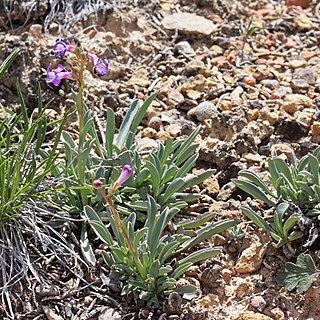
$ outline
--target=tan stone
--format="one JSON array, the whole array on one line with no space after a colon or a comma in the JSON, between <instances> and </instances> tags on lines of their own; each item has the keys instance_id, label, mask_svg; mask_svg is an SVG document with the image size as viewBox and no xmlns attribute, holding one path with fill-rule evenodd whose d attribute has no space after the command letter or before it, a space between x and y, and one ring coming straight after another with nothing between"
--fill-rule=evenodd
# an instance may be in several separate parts
<instances>
[{"instance_id":1,"label":"tan stone","mask_svg":"<svg viewBox=\"0 0 320 320\"><path fill-rule=\"evenodd\" d=\"M148 71L145 69L141 68L141 69L136 70L132 75L128 82L128 85L136 85L140 87L146 87L150 85L151 83L149 79L148 78Z\"/></svg>"},{"instance_id":2,"label":"tan stone","mask_svg":"<svg viewBox=\"0 0 320 320\"><path fill-rule=\"evenodd\" d=\"M294 18L294 22L299 29L302 30L311 30L314 26L311 20L303 13Z\"/></svg>"},{"instance_id":3,"label":"tan stone","mask_svg":"<svg viewBox=\"0 0 320 320\"><path fill-rule=\"evenodd\" d=\"M199 266L195 265L191 266L190 266L188 270L185 273L186 276L191 277L198 279L200 279L201 275L201 272Z\"/></svg>"},{"instance_id":4,"label":"tan stone","mask_svg":"<svg viewBox=\"0 0 320 320\"><path fill-rule=\"evenodd\" d=\"M311 127L311 132L312 136L319 135L320 135L320 122L316 121L314 121Z\"/></svg>"},{"instance_id":5,"label":"tan stone","mask_svg":"<svg viewBox=\"0 0 320 320\"><path fill-rule=\"evenodd\" d=\"M297 111L294 116L298 124L307 129L310 128L311 125L314 119L315 114L314 111L316 110L312 109L306 109L302 111Z\"/></svg>"},{"instance_id":6,"label":"tan stone","mask_svg":"<svg viewBox=\"0 0 320 320\"><path fill-rule=\"evenodd\" d=\"M106 79L111 80L116 80L123 76L127 74L126 66L114 60L110 60L109 69L109 71L106 77Z\"/></svg>"},{"instance_id":7,"label":"tan stone","mask_svg":"<svg viewBox=\"0 0 320 320\"><path fill-rule=\"evenodd\" d=\"M262 244L261 242L257 241L251 244L248 248L243 251L241 255L236 264L235 269L238 273L251 273L256 271L260 269L266 250L267 246L267 244Z\"/></svg>"},{"instance_id":8,"label":"tan stone","mask_svg":"<svg viewBox=\"0 0 320 320\"><path fill-rule=\"evenodd\" d=\"M217 176L212 176L204 181L203 183L202 181L201 187L206 189L209 196L215 196L219 193L220 189L219 183L217 178L215 177ZM193 173L197 175L201 174L206 171L203 169L195 169L194 168Z\"/></svg>"},{"instance_id":9,"label":"tan stone","mask_svg":"<svg viewBox=\"0 0 320 320\"><path fill-rule=\"evenodd\" d=\"M275 320L285 320L285 316L284 312L279 308L277 307L273 309L270 312L272 315L274 319Z\"/></svg>"},{"instance_id":10,"label":"tan stone","mask_svg":"<svg viewBox=\"0 0 320 320\"><path fill-rule=\"evenodd\" d=\"M167 131L171 137L175 138L179 136L180 136L182 129L182 128L179 124L175 123L171 123L173 124L170 124L165 127L165 131Z\"/></svg>"},{"instance_id":11,"label":"tan stone","mask_svg":"<svg viewBox=\"0 0 320 320\"><path fill-rule=\"evenodd\" d=\"M189 90L193 90L201 92L208 92L209 89L217 86L217 81L213 78L207 78L200 74L197 75L189 78L186 82L182 84L181 88L181 92L184 93L188 91Z\"/></svg>"},{"instance_id":12,"label":"tan stone","mask_svg":"<svg viewBox=\"0 0 320 320\"><path fill-rule=\"evenodd\" d=\"M214 45L210 47L210 51L215 53L219 55L223 53L223 49L220 47L216 45Z\"/></svg>"},{"instance_id":13,"label":"tan stone","mask_svg":"<svg viewBox=\"0 0 320 320\"><path fill-rule=\"evenodd\" d=\"M156 138L157 138L163 141L170 137L170 135L167 131L161 130L156 134Z\"/></svg>"},{"instance_id":14,"label":"tan stone","mask_svg":"<svg viewBox=\"0 0 320 320\"><path fill-rule=\"evenodd\" d=\"M228 283L233 275L234 275L234 271L233 271L229 269L225 268L221 270L221 275L224 280L224 281Z\"/></svg>"},{"instance_id":15,"label":"tan stone","mask_svg":"<svg viewBox=\"0 0 320 320\"><path fill-rule=\"evenodd\" d=\"M180 91L173 89L169 89L167 95L168 99L172 101L176 104L183 101L184 100L184 96L180 93Z\"/></svg>"},{"instance_id":16,"label":"tan stone","mask_svg":"<svg viewBox=\"0 0 320 320\"><path fill-rule=\"evenodd\" d=\"M233 107L232 101L225 99L226 100L222 100L219 106L220 109L224 111L229 110L231 110Z\"/></svg>"},{"instance_id":17,"label":"tan stone","mask_svg":"<svg viewBox=\"0 0 320 320\"><path fill-rule=\"evenodd\" d=\"M202 95L202 93L198 91L192 90L188 90L186 93L187 97L193 100L195 100L199 99Z\"/></svg>"},{"instance_id":18,"label":"tan stone","mask_svg":"<svg viewBox=\"0 0 320 320\"><path fill-rule=\"evenodd\" d=\"M245 155L244 154L243 159L247 162L262 162L263 160L263 158L258 154L254 154L250 153Z\"/></svg>"},{"instance_id":19,"label":"tan stone","mask_svg":"<svg viewBox=\"0 0 320 320\"><path fill-rule=\"evenodd\" d=\"M146 128L144 128L142 132L142 136L145 137L152 138L156 136L157 132L155 129L148 127Z\"/></svg>"},{"instance_id":20,"label":"tan stone","mask_svg":"<svg viewBox=\"0 0 320 320\"><path fill-rule=\"evenodd\" d=\"M246 76L245 78L244 76L243 83L244 83L250 86L255 86L256 84L256 79L254 77L250 76Z\"/></svg>"},{"instance_id":21,"label":"tan stone","mask_svg":"<svg viewBox=\"0 0 320 320\"><path fill-rule=\"evenodd\" d=\"M195 15L195 14L179 12L180 13L175 13L164 17L161 23L165 29L173 30L177 30L181 32L195 34L200 34L209 35L217 29L213 22L201 16Z\"/></svg>"},{"instance_id":22,"label":"tan stone","mask_svg":"<svg viewBox=\"0 0 320 320\"><path fill-rule=\"evenodd\" d=\"M298 105L296 104L291 103L287 102L283 103L283 104L281 108L282 110L288 113L293 114L298 110Z\"/></svg>"},{"instance_id":23,"label":"tan stone","mask_svg":"<svg viewBox=\"0 0 320 320\"><path fill-rule=\"evenodd\" d=\"M197 303L206 308L214 306L219 306L220 304L219 298L218 295L213 294L209 294L205 296L197 301Z\"/></svg>"},{"instance_id":24,"label":"tan stone","mask_svg":"<svg viewBox=\"0 0 320 320\"><path fill-rule=\"evenodd\" d=\"M42 25L38 24L32 24L30 27L29 31L30 35L36 39L39 39L43 37L43 29Z\"/></svg>"},{"instance_id":25,"label":"tan stone","mask_svg":"<svg viewBox=\"0 0 320 320\"><path fill-rule=\"evenodd\" d=\"M273 319L260 313L256 313L251 311L246 311L240 315L236 320L273 320Z\"/></svg>"},{"instance_id":26,"label":"tan stone","mask_svg":"<svg viewBox=\"0 0 320 320\"><path fill-rule=\"evenodd\" d=\"M278 156L285 155L286 158L289 159L291 158L291 155L293 151L291 147L289 145L285 144L275 144L271 146L271 151L276 151L276 152Z\"/></svg>"},{"instance_id":27,"label":"tan stone","mask_svg":"<svg viewBox=\"0 0 320 320\"><path fill-rule=\"evenodd\" d=\"M190 73L203 73L206 69L204 62L200 60L194 59L187 64L185 68L185 72Z\"/></svg>"},{"instance_id":28,"label":"tan stone","mask_svg":"<svg viewBox=\"0 0 320 320\"><path fill-rule=\"evenodd\" d=\"M289 94L287 95L286 96L284 105L285 104L286 104L294 106L302 106L312 108L314 108L314 104L312 99L305 95L299 94Z\"/></svg>"},{"instance_id":29,"label":"tan stone","mask_svg":"<svg viewBox=\"0 0 320 320\"><path fill-rule=\"evenodd\" d=\"M307 63L305 60L293 60L289 61L289 66L294 69L304 67L308 64Z\"/></svg>"},{"instance_id":30,"label":"tan stone","mask_svg":"<svg viewBox=\"0 0 320 320\"><path fill-rule=\"evenodd\" d=\"M254 110L249 110L247 118L249 121L253 121L258 119L260 115L259 109L252 109Z\"/></svg>"},{"instance_id":31,"label":"tan stone","mask_svg":"<svg viewBox=\"0 0 320 320\"><path fill-rule=\"evenodd\" d=\"M272 112L266 107L265 107L261 109L260 114L260 118L263 120L267 120L270 124L271 125L275 125L277 122L279 118L279 116L277 112Z\"/></svg>"}]
</instances>

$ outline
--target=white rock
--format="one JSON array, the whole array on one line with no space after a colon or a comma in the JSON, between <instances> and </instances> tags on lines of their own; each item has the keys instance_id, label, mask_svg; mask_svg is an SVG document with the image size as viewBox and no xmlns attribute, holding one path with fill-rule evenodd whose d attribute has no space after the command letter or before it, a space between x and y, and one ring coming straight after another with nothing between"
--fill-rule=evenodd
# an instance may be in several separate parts
<instances>
[{"instance_id":1,"label":"white rock","mask_svg":"<svg viewBox=\"0 0 320 320\"><path fill-rule=\"evenodd\" d=\"M196 34L210 35L214 31L217 29L213 22L203 17L194 14L186 13L175 13L164 17L162 24L165 29L173 30L177 30L182 32Z\"/></svg>"}]
</instances>

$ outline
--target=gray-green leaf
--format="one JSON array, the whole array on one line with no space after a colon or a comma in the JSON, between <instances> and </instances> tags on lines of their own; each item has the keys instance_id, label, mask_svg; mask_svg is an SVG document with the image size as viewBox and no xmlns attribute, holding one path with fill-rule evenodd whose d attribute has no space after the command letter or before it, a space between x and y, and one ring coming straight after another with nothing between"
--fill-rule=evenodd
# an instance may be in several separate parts
<instances>
[{"instance_id":1,"label":"gray-green leaf","mask_svg":"<svg viewBox=\"0 0 320 320\"><path fill-rule=\"evenodd\" d=\"M292 290L296 287L299 294L309 289L312 283L314 278L318 272L315 266L314 262L312 258L309 254L300 254L297 259L297 263L295 264L288 261L285 265L284 270L278 273L277 278L278 282L288 289L288 290Z\"/></svg>"}]
</instances>

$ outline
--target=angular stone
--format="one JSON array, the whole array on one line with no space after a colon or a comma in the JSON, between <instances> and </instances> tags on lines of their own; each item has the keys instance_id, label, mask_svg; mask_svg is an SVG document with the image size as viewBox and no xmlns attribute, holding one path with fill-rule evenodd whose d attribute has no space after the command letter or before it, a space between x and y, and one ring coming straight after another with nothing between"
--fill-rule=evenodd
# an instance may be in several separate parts
<instances>
[{"instance_id":1,"label":"angular stone","mask_svg":"<svg viewBox=\"0 0 320 320\"><path fill-rule=\"evenodd\" d=\"M258 154L254 154L251 153L244 155L243 158L246 162L252 162L254 163L259 162L259 163L263 161L263 158Z\"/></svg>"},{"instance_id":2,"label":"angular stone","mask_svg":"<svg viewBox=\"0 0 320 320\"><path fill-rule=\"evenodd\" d=\"M178 43L174 46L174 52L177 52L178 54L182 54L186 55L191 56L195 55L195 53L193 49L188 41L182 41Z\"/></svg>"},{"instance_id":3,"label":"angular stone","mask_svg":"<svg viewBox=\"0 0 320 320\"><path fill-rule=\"evenodd\" d=\"M42 38L43 34L43 30L41 29L43 29L42 25L38 24L33 24L32 26L31 24L29 31L31 36L35 38L35 39L39 39Z\"/></svg>"},{"instance_id":4,"label":"angular stone","mask_svg":"<svg viewBox=\"0 0 320 320\"><path fill-rule=\"evenodd\" d=\"M212 294L208 294L197 301L198 303L199 304L205 308L212 307L212 306L216 306L220 305L220 303L218 295Z\"/></svg>"},{"instance_id":5,"label":"angular stone","mask_svg":"<svg viewBox=\"0 0 320 320\"><path fill-rule=\"evenodd\" d=\"M271 320L273 319L260 313L256 313L251 311L246 311L240 315L236 320Z\"/></svg>"},{"instance_id":6,"label":"angular stone","mask_svg":"<svg viewBox=\"0 0 320 320\"><path fill-rule=\"evenodd\" d=\"M308 90L309 86L308 82L302 79L294 79L292 80L292 84L293 90L294 88L296 92L299 91L297 92L302 92L302 91L304 92Z\"/></svg>"},{"instance_id":7,"label":"angular stone","mask_svg":"<svg viewBox=\"0 0 320 320\"><path fill-rule=\"evenodd\" d=\"M136 70L132 75L128 82L128 85L136 85L140 87L146 87L150 85L151 83L149 79L148 78L148 71L145 69L141 68L141 69Z\"/></svg>"},{"instance_id":8,"label":"angular stone","mask_svg":"<svg viewBox=\"0 0 320 320\"><path fill-rule=\"evenodd\" d=\"M289 61L289 66L294 69L304 67L308 64L307 63L305 60L300 60L296 59L298 60L293 60Z\"/></svg>"},{"instance_id":9,"label":"angular stone","mask_svg":"<svg viewBox=\"0 0 320 320\"><path fill-rule=\"evenodd\" d=\"M311 133L313 136L318 135L320 135L320 122L316 121L314 121L312 126L311 127Z\"/></svg>"},{"instance_id":10,"label":"angular stone","mask_svg":"<svg viewBox=\"0 0 320 320\"><path fill-rule=\"evenodd\" d=\"M295 17L294 22L299 29L302 30L311 30L314 26L311 20L304 14L300 14L299 16Z\"/></svg>"},{"instance_id":11,"label":"angular stone","mask_svg":"<svg viewBox=\"0 0 320 320\"><path fill-rule=\"evenodd\" d=\"M199 73L204 73L204 72L206 69L205 65L203 61L194 59L195 60L192 60L186 65L185 70L187 76L191 76L195 75Z\"/></svg>"},{"instance_id":12,"label":"angular stone","mask_svg":"<svg viewBox=\"0 0 320 320\"><path fill-rule=\"evenodd\" d=\"M270 311L270 312L274 318L276 320L285 320L285 315L283 311L278 307L275 308Z\"/></svg>"},{"instance_id":13,"label":"angular stone","mask_svg":"<svg viewBox=\"0 0 320 320\"><path fill-rule=\"evenodd\" d=\"M299 94L288 94L285 98L285 103L293 106L297 106L301 105L307 107L314 108L314 104L312 99L307 96Z\"/></svg>"},{"instance_id":14,"label":"angular stone","mask_svg":"<svg viewBox=\"0 0 320 320\"><path fill-rule=\"evenodd\" d=\"M314 68L308 67L304 68L300 68L296 70L293 74L293 78L296 79L301 79L305 81L309 84L314 84L316 80L315 73L313 69Z\"/></svg>"},{"instance_id":15,"label":"angular stone","mask_svg":"<svg viewBox=\"0 0 320 320\"><path fill-rule=\"evenodd\" d=\"M253 242L248 248L243 251L235 267L235 270L239 273L251 273L256 271L260 269L266 250L267 246L267 244L263 244L258 241L257 242Z\"/></svg>"},{"instance_id":16,"label":"angular stone","mask_svg":"<svg viewBox=\"0 0 320 320\"><path fill-rule=\"evenodd\" d=\"M282 143L284 144L275 144L271 146L271 151L275 151L278 156L283 155L285 155L289 160L291 157L291 153L292 155L293 150L289 145Z\"/></svg>"},{"instance_id":17,"label":"angular stone","mask_svg":"<svg viewBox=\"0 0 320 320\"><path fill-rule=\"evenodd\" d=\"M98 317L98 320L120 320L121 318L120 314L115 310L110 308L104 308L100 313Z\"/></svg>"},{"instance_id":18,"label":"angular stone","mask_svg":"<svg viewBox=\"0 0 320 320\"><path fill-rule=\"evenodd\" d=\"M137 145L137 149L141 152L153 152L158 149L158 145L156 141L150 138L146 137L143 138L139 139L138 138Z\"/></svg>"},{"instance_id":19,"label":"angular stone","mask_svg":"<svg viewBox=\"0 0 320 320\"><path fill-rule=\"evenodd\" d=\"M173 30L177 30L181 32L194 34L198 34L209 35L216 30L216 27L212 21L205 18L204 17L189 13L184 13L175 13L171 15L165 16L162 21L162 24L165 29Z\"/></svg>"},{"instance_id":20,"label":"angular stone","mask_svg":"<svg viewBox=\"0 0 320 320\"><path fill-rule=\"evenodd\" d=\"M250 304L259 311L263 311L263 310L266 306L266 302L262 296L258 295L256 296L255 296L251 299Z\"/></svg>"}]
</instances>

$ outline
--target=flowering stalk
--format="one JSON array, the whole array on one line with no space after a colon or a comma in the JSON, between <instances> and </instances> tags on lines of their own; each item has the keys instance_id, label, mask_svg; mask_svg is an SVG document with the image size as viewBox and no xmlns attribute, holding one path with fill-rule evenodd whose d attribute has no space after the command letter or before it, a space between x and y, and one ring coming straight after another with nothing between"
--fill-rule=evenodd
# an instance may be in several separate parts
<instances>
[{"instance_id":1,"label":"flowering stalk","mask_svg":"<svg viewBox=\"0 0 320 320\"><path fill-rule=\"evenodd\" d=\"M83 151L86 138L86 134L83 133L85 125L84 120L83 91L85 87L84 76L84 70L89 64L93 65L93 73L99 76L105 75L108 71L109 62L107 58L100 58L94 53L85 52L82 48L72 44L67 44L65 40L61 39L57 39L53 49L51 50L51 54L58 58L62 58L69 52L73 53L74 58L71 64L71 70L67 70L63 65L59 64L56 69L52 69L50 64L47 71L46 81L49 87L55 86L56 87L60 85L62 79L69 79L76 80L78 84L78 90L76 100L76 105L79 122L79 139L77 163L78 182L80 186L85 186L85 160L83 157ZM88 201L87 196L87 190L80 189L80 194L82 206L86 205Z\"/></svg>"},{"instance_id":2,"label":"flowering stalk","mask_svg":"<svg viewBox=\"0 0 320 320\"><path fill-rule=\"evenodd\" d=\"M83 148L85 142L85 138L82 134L84 127L84 117L83 100L83 96L84 82L83 75L85 63L84 61L80 59L80 62L78 76L78 91L77 95L76 104L78 114L79 124L79 138L78 155L77 159L78 171L79 182L81 186L85 185L85 179L84 160L82 156ZM81 201L83 206L87 204L87 198L85 190L81 190L80 193L81 197Z\"/></svg>"},{"instance_id":3,"label":"flowering stalk","mask_svg":"<svg viewBox=\"0 0 320 320\"><path fill-rule=\"evenodd\" d=\"M125 165L118 179L112 186L109 190L108 195L105 192L102 187L102 182L98 180L94 181L93 185L100 193L105 200L108 205L110 209L115 222L118 229L122 234L124 238L130 252L134 260L140 274L142 278L146 279L147 273L131 243L128 233L124 225L121 220L112 198L115 193L120 186L128 179L129 179L132 173L132 167L128 165Z\"/></svg>"}]
</instances>

